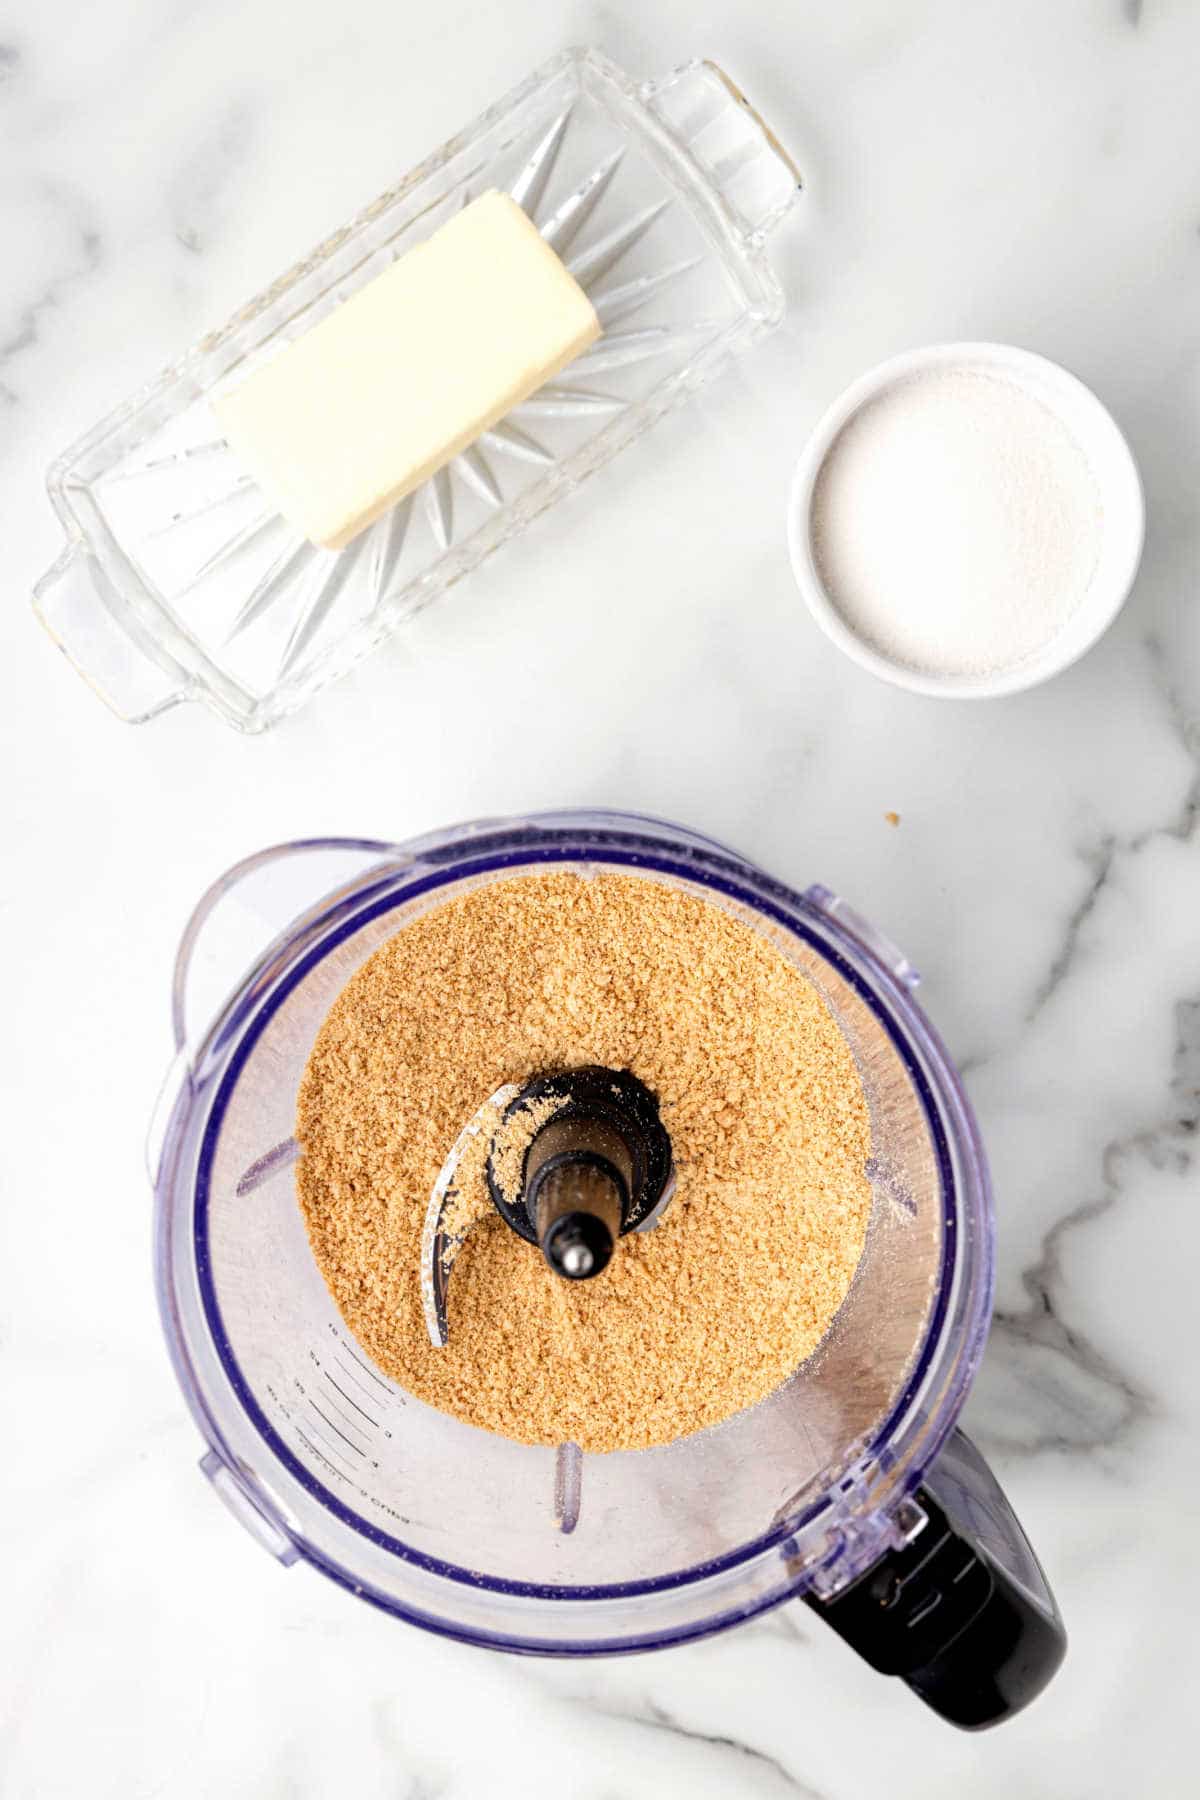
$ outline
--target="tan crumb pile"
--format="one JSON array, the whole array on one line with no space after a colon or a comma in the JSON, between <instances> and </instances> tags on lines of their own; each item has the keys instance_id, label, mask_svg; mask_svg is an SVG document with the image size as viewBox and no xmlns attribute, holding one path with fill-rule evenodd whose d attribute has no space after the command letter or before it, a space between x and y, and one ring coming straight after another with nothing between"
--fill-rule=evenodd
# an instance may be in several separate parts
<instances>
[{"instance_id":1,"label":"tan crumb pile","mask_svg":"<svg viewBox=\"0 0 1200 1800\"><path fill-rule=\"evenodd\" d=\"M452 1180L446 1191L441 1223L445 1236L452 1240L462 1236L493 1209L486 1181L486 1168L493 1135L501 1128L503 1108L489 1100L467 1126L465 1146L461 1149Z\"/></svg>"},{"instance_id":2,"label":"tan crumb pile","mask_svg":"<svg viewBox=\"0 0 1200 1800\"><path fill-rule=\"evenodd\" d=\"M552 1096L525 1102L512 1118L498 1122L493 1129L491 1156L492 1169L502 1197L507 1203L515 1205L520 1202L526 1155L529 1147L542 1127L558 1108L558 1103Z\"/></svg>"},{"instance_id":3,"label":"tan crumb pile","mask_svg":"<svg viewBox=\"0 0 1200 1800\"><path fill-rule=\"evenodd\" d=\"M529 1444L576 1443L592 1453L650 1447L708 1427L765 1398L814 1351L846 1294L863 1247L870 1208L868 1108L850 1050L815 989L774 945L717 905L637 875L554 873L503 879L434 909L397 932L358 970L329 1011L309 1060L298 1099L299 1193L315 1258L348 1327L382 1370L415 1396L465 1421ZM449 1345L436 1349L427 1338L420 1293L420 1241L431 1189L455 1137L500 1085L585 1063L630 1070L658 1096L678 1175L677 1193L656 1230L622 1237L606 1273L591 1281L565 1282L482 1201L485 1135L473 1140L457 1174L459 1218L479 1217L458 1255L449 1285Z\"/></svg>"}]
</instances>

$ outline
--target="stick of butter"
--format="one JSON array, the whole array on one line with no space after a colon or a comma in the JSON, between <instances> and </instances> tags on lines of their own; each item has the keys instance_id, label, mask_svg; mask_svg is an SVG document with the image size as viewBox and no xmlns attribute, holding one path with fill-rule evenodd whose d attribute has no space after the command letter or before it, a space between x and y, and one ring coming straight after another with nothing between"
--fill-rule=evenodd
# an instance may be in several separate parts
<instances>
[{"instance_id":1,"label":"stick of butter","mask_svg":"<svg viewBox=\"0 0 1200 1800\"><path fill-rule=\"evenodd\" d=\"M488 429L600 336L600 324L589 299L516 202L503 193L486 192L245 381L213 402L218 424L237 457L290 523L318 545L339 549Z\"/></svg>"}]
</instances>

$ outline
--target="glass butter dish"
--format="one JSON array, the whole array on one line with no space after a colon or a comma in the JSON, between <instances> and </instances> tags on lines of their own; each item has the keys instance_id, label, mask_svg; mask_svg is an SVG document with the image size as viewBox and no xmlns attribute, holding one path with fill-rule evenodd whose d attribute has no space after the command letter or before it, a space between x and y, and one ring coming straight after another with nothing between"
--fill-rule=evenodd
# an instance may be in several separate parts
<instances>
[{"instance_id":1,"label":"glass butter dish","mask_svg":"<svg viewBox=\"0 0 1200 1800\"><path fill-rule=\"evenodd\" d=\"M70 660L119 716L138 723L185 699L201 699L237 729L255 733L292 711L603 463L782 318L783 295L762 248L767 235L793 202L799 181L792 163L737 88L712 62L692 62L663 79L637 85L596 52L571 50L552 60L76 443L48 471L48 489L68 542L35 590L36 612ZM340 552L315 548L284 521L221 439L210 401L299 336L487 188L510 191L589 294L604 326L600 341Z\"/></svg>"}]
</instances>

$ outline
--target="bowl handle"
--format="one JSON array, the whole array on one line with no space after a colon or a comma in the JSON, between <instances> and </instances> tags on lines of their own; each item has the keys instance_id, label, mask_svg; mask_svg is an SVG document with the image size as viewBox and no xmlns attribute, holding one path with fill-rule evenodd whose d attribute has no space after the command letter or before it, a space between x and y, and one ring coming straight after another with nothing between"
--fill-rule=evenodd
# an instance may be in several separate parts
<instances>
[{"instance_id":1,"label":"bowl handle","mask_svg":"<svg viewBox=\"0 0 1200 1800\"><path fill-rule=\"evenodd\" d=\"M915 1526L901 1545L888 1551L847 1587L828 1598L809 1592L804 1600L878 1672L900 1676L941 1718L966 1729L981 1729L1018 1714L1045 1689L1065 1657L1067 1638L1058 1608L1039 1563L1007 1499L984 1459L963 1432L955 1430L913 1497Z\"/></svg>"},{"instance_id":2,"label":"bowl handle","mask_svg":"<svg viewBox=\"0 0 1200 1800\"><path fill-rule=\"evenodd\" d=\"M370 870L385 862L393 870L411 859L394 846L372 839L334 838L291 841L266 848L234 864L205 891L191 913L177 948L172 987L173 1055L153 1111L146 1144L146 1163L152 1187L156 1185L170 1123L182 1088L192 1079L197 1017L204 1026L273 942L315 906L322 906Z\"/></svg>"},{"instance_id":3,"label":"bowl handle","mask_svg":"<svg viewBox=\"0 0 1200 1800\"><path fill-rule=\"evenodd\" d=\"M35 613L65 656L111 710L125 722L143 723L188 697L188 681L184 671L168 659L164 651L149 646L133 613L112 588L99 564L80 539L72 539L35 587L33 601Z\"/></svg>"},{"instance_id":4,"label":"bowl handle","mask_svg":"<svg viewBox=\"0 0 1200 1800\"><path fill-rule=\"evenodd\" d=\"M402 858L396 847L374 839L330 838L297 840L269 847L232 864L202 895L187 922L177 950L172 991L172 1019L176 1051L187 1049L195 1022L192 995L200 964L218 1005L271 942L296 921L314 902L324 901L382 861L394 867Z\"/></svg>"}]
</instances>

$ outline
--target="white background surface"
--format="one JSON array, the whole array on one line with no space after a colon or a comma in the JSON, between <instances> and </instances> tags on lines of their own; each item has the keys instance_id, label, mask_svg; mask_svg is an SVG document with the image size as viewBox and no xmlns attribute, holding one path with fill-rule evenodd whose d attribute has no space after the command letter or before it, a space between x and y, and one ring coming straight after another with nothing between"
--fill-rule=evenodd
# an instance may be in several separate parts
<instances>
[{"instance_id":1,"label":"white background surface","mask_svg":"<svg viewBox=\"0 0 1200 1800\"><path fill-rule=\"evenodd\" d=\"M1197 1676L1200 1185L1193 1159L1200 1102L1200 632L1197 627L1200 376L1200 11L1186 0L847 0L847 4L439 5L21 0L0 21L0 494L5 578L0 703L4 777L0 1477L0 1791L16 1800L231 1796L746 1797L1184 1795L1190 1788ZM1006 1482L1061 1596L1073 1649L1053 1691L1023 1719L983 1739L953 1734L795 1609L688 1650L604 1664L524 1664L439 1643L367 1610L302 1568L283 1573L228 1517L195 1469L198 1444L167 1367L152 1300L142 1136L169 1048L166 999L173 946L194 899L222 866L269 841L327 831L402 836L462 817L564 802L660 811L730 840L786 879L838 887L888 930L926 973L925 1003L964 1066L992 1153L999 1198L999 1316L967 1420ZM52 454L555 48L591 40L640 77L701 53L727 65L804 165L808 196L775 248L791 307L782 330L693 408L665 424L349 679L265 739L243 741L196 707L136 730L112 721L35 627L27 591L58 548L41 474ZM784 493L806 430L846 380L887 353L952 336L1013 340L1066 362L1101 393L1126 429L1147 479L1151 530L1142 580L1116 629L1078 669L1029 697L983 705L934 703L884 688L837 657L799 608L784 549Z\"/></svg>"}]
</instances>

